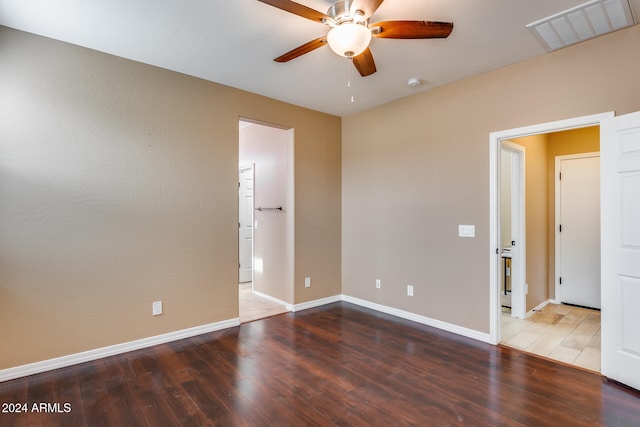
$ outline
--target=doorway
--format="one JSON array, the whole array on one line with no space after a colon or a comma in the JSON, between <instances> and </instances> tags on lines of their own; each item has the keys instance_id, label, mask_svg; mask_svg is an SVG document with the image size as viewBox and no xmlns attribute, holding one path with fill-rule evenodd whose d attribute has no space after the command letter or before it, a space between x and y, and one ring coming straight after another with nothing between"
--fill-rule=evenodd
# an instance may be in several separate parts
<instances>
[{"instance_id":1,"label":"doorway","mask_svg":"<svg viewBox=\"0 0 640 427\"><path fill-rule=\"evenodd\" d=\"M502 316L502 343L528 352L592 370L600 371L600 313L596 310L574 307L565 304L579 305L583 307L599 307L600 278L599 165L598 153L589 153L600 148L598 126L592 126L510 139L512 143L527 150L526 172L526 216L532 220L527 221L526 233L530 238L526 241L528 272L526 278L530 292L523 301L529 304L529 311L517 319ZM503 243L509 232L502 220L500 224ZM560 285L553 285L555 276L565 279ZM509 170L504 161L500 164L502 171Z\"/></svg>"},{"instance_id":2,"label":"doorway","mask_svg":"<svg viewBox=\"0 0 640 427\"><path fill-rule=\"evenodd\" d=\"M599 126L602 121L612 117L614 113L607 113L577 118L491 133L490 138L490 148L491 152L490 161L490 244L491 251L490 262L490 304L491 308L490 331L490 339L492 343L497 344L501 341L502 336L501 327L501 321L502 311L500 295L501 287L501 281L498 275L502 273L502 258L500 253L501 241L499 218L500 201L499 164L501 157L501 142L507 140L511 140L522 137L583 128L594 126ZM549 295L553 291L548 291L546 300L539 304L532 307L528 306L528 314L535 313L551 302L555 302L556 295ZM549 290L554 289L553 286L549 286Z\"/></svg>"},{"instance_id":3,"label":"doorway","mask_svg":"<svg viewBox=\"0 0 640 427\"><path fill-rule=\"evenodd\" d=\"M245 119L239 119L239 160L238 248L239 266L238 281L239 315L241 323L255 320L291 310L293 299L293 209L293 130Z\"/></svg>"}]
</instances>

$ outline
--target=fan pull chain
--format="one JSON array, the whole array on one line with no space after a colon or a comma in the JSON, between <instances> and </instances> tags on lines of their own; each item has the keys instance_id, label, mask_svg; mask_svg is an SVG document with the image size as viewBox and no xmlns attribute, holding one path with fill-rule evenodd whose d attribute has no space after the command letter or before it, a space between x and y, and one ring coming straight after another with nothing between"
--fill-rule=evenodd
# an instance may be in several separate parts
<instances>
[{"instance_id":1,"label":"fan pull chain","mask_svg":"<svg viewBox=\"0 0 640 427\"><path fill-rule=\"evenodd\" d=\"M347 63L347 88L350 89L350 102L354 104L354 99L353 88L351 83L353 70L353 58L349 56Z\"/></svg>"}]
</instances>

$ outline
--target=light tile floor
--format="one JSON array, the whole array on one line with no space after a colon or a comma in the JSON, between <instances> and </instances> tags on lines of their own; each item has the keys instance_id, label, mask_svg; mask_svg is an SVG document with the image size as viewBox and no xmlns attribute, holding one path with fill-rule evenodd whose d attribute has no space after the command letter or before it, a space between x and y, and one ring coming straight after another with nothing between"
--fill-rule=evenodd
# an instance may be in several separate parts
<instances>
[{"instance_id":1,"label":"light tile floor","mask_svg":"<svg viewBox=\"0 0 640 427\"><path fill-rule=\"evenodd\" d=\"M555 360L576 365L594 371L600 372L600 311L564 305L550 304L524 320L512 318L509 312L502 311L502 344Z\"/></svg>"},{"instance_id":2,"label":"light tile floor","mask_svg":"<svg viewBox=\"0 0 640 427\"><path fill-rule=\"evenodd\" d=\"M240 323L243 323L271 316L288 312L285 306L255 294L252 291L252 283L250 282L239 284L239 315Z\"/></svg>"}]
</instances>

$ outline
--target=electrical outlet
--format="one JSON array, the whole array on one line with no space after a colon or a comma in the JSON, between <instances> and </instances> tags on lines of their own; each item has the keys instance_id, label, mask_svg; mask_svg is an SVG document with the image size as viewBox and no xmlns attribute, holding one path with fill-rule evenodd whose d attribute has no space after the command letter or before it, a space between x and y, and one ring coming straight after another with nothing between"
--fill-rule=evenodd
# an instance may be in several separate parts
<instances>
[{"instance_id":1,"label":"electrical outlet","mask_svg":"<svg viewBox=\"0 0 640 427\"><path fill-rule=\"evenodd\" d=\"M414 294L414 287L411 285L407 285L407 296L413 296Z\"/></svg>"},{"instance_id":2,"label":"electrical outlet","mask_svg":"<svg viewBox=\"0 0 640 427\"><path fill-rule=\"evenodd\" d=\"M380 279L376 279L375 285L377 289L380 289L381 287L381 281Z\"/></svg>"},{"instance_id":3,"label":"electrical outlet","mask_svg":"<svg viewBox=\"0 0 640 427\"><path fill-rule=\"evenodd\" d=\"M306 277L305 280L305 288L309 288L311 285L311 279L310 277Z\"/></svg>"},{"instance_id":4,"label":"electrical outlet","mask_svg":"<svg viewBox=\"0 0 640 427\"><path fill-rule=\"evenodd\" d=\"M162 301L156 301L152 303L152 315L154 316L161 315L163 311L162 305Z\"/></svg>"}]
</instances>

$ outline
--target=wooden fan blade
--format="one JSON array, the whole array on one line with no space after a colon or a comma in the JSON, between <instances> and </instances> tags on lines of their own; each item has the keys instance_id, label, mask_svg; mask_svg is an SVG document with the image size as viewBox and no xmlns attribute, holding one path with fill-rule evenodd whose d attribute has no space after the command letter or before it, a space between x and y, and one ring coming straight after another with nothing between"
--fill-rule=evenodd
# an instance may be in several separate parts
<instances>
[{"instance_id":1,"label":"wooden fan blade","mask_svg":"<svg viewBox=\"0 0 640 427\"><path fill-rule=\"evenodd\" d=\"M373 36L379 38L414 39L445 38L449 36L453 28L453 23L426 21L384 21L370 25Z\"/></svg>"},{"instance_id":2,"label":"wooden fan blade","mask_svg":"<svg viewBox=\"0 0 640 427\"><path fill-rule=\"evenodd\" d=\"M357 56L352 59L354 65L360 74L361 76L365 77L374 73L377 71L373 57L371 52L368 47L367 49Z\"/></svg>"},{"instance_id":3,"label":"wooden fan blade","mask_svg":"<svg viewBox=\"0 0 640 427\"><path fill-rule=\"evenodd\" d=\"M308 7L292 1L288 0L257 0L261 2L291 13L317 22L324 23L324 19L327 18L328 20L328 16L323 13L317 11Z\"/></svg>"},{"instance_id":4,"label":"wooden fan blade","mask_svg":"<svg viewBox=\"0 0 640 427\"><path fill-rule=\"evenodd\" d=\"M310 52L314 50L327 44L326 36L321 37L306 43L284 54L279 57L274 59L274 61L279 62L287 62L300 56Z\"/></svg>"},{"instance_id":5,"label":"wooden fan blade","mask_svg":"<svg viewBox=\"0 0 640 427\"><path fill-rule=\"evenodd\" d=\"M352 7L358 10L358 9L363 11L366 18L371 17L383 2L385 0L356 0Z\"/></svg>"}]
</instances>

